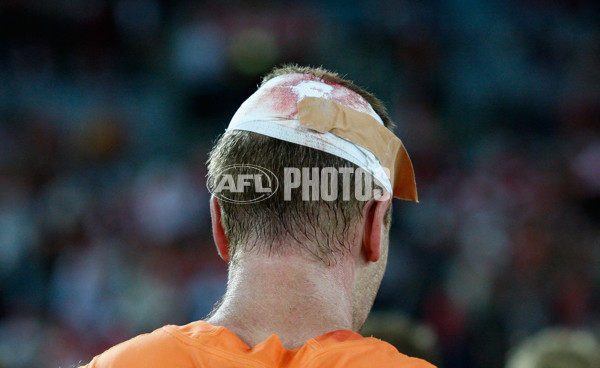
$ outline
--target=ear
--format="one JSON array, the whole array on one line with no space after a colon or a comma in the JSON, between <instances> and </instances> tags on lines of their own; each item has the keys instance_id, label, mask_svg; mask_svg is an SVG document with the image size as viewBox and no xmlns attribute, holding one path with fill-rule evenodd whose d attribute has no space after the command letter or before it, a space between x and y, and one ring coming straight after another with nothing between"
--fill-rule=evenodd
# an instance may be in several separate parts
<instances>
[{"instance_id":1,"label":"ear","mask_svg":"<svg viewBox=\"0 0 600 368\"><path fill-rule=\"evenodd\" d=\"M366 204L363 210L364 226L362 245L362 251L367 261L372 262L377 262L381 255L381 245L383 225L385 214L391 202L391 196L386 192L382 197L377 200L373 199Z\"/></svg>"},{"instance_id":2,"label":"ear","mask_svg":"<svg viewBox=\"0 0 600 368\"><path fill-rule=\"evenodd\" d=\"M210 202L210 207L212 224L213 236L218 252L220 256L224 261L229 262L229 256L228 251L229 247L229 243L224 231L221 221L221 209L218 201L216 197L212 195Z\"/></svg>"}]
</instances>

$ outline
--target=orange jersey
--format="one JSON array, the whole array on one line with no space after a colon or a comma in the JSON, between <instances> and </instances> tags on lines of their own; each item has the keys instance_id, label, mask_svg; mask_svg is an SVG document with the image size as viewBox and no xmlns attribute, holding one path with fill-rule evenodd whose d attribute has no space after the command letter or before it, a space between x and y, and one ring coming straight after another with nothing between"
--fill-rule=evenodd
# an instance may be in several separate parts
<instances>
[{"instance_id":1,"label":"orange jersey","mask_svg":"<svg viewBox=\"0 0 600 368\"><path fill-rule=\"evenodd\" d=\"M266 340L251 348L233 333L221 326L213 326L201 320L184 326L165 326L151 333L141 335L115 346L94 358L85 368L108 368L127 367L162 368L175 367L179 368L206 367L329 367L373 367L436 368L424 360L409 357L398 352L392 345L375 338L366 338L355 332L348 330L334 331L309 340L300 348L288 350L283 347L276 335L272 335Z\"/></svg>"}]
</instances>

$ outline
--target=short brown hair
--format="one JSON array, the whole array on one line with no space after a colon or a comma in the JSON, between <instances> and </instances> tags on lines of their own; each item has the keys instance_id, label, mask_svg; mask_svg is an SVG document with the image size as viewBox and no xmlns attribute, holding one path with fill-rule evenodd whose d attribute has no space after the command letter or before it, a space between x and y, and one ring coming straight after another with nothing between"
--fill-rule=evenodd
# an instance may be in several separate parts
<instances>
[{"instance_id":1,"label":"short brown hair","mask_svg":"<svg viewBox=\"0 0 600 368\"><path fill-rule=\"evenodd\" d=\"M284 202L283 191L281 189L268 199L250 204L241 204L220 200L222 225L229 242L229 253L233 263L240 251L249 251L273 253L290 252L298 252L309 255L328 264L336 261L336 255L347 250L348 237L354 235L355 224L360 219L365 202L357 200L351 196L350 200L339 199L332 201L303 201L300 194L292 194L291 200ZM349 168L358 169L356 165L344 159L322 151L248 131L232 130L223 134L212 149L208 163L208 186L214 188L216 176L225 168L232 165L254 165L271 170L283 183L284 168L323 167ZM302 73L311 75L328 82L343 86L361 95L381 118L388 129L393 130L393 124L382 102L373 95L335 73L319 67L302 67L295 65L286 65L275 69L262 78L261 86L271 79L281 75ZM235 198L242 201L247 199L248 193L232 193ZM284 240L295 243L294 249L280 247ZM386 216L386 226L390 225L391 207ZM352 192L354 180L350 179Z\"/></svg>"}]
</instances>

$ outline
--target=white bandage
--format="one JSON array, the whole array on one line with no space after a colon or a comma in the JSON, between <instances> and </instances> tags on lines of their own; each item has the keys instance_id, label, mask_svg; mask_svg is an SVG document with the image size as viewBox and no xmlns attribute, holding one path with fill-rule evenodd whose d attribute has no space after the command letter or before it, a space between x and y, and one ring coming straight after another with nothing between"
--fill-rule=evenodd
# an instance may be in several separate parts
<instances>
[{"instance_id":1,"label":"white bandage","mask_svg":"<svg viewBox=\"0 0 600 368\"><path fill-rule=\"evenodd\" d=\"M357 93L343 86L327 82L307 74L288 74L276 77L268 81L242 104L233 117L227 130L242 130L254 132L274 138L320 150L348 160L369 173L390 193L398 194L397 185L393 185L393 172L396 167L383 167L380 158L364 146L370 147L363 140L362 145L328 131L319 132L300 123L298 104L306 97L316 98L334 102L343 107L370 116L370 121L355 130L383 130L393 137L392 133L380 128L384 126L381 118L364 98ZM416 200L416 187L413 195L407 194L395 195L400 198ZM411 173L414 187L414 174L407 155ZM401 148L405 151L400 141L394 136ZM395 151L393 161L386 161L394 166ZM367 124L380 124L381 127L375 126Z\"/></svg>"}]
</instances>

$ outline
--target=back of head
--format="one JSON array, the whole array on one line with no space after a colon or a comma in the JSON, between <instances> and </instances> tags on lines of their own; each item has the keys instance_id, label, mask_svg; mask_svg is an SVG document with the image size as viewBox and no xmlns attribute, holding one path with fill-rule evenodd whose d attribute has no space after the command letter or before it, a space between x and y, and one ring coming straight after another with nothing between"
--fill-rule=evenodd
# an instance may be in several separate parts
<instances>
[{"instance_id":1,"label":"back of head","mask_svg":"<svg viewBox=\"0 0 600 368\"><path fill-rule=\"evenodd\" d=\"M269 254L299 254L326 264L332 264L348 250L348 241L355 236L355 225L360 219L365 201L351 196L344 198L340 195L333 200L305 200L300 191L288 192L286 197L282 189L262 201L252 202L251 198L257 190L256 183L249 181L247 190L228 193L230 200L219 200L223 229L229 242L229 256L234 263L244 254L250 252ZM279 183L284 183L284 172L286 168L319 168L350 168L354 169L350 174L349 192L354 194L355 184L354 177L357 165L341 157L313 148L245 130L233 130L229 129L221 136L210 154L208 179L209 187L214 188L219 174L224 170L239 175L254 167L268 170L276 176ZM393 125L382 103L371 94L334 73L321 68L298 67L293 65L275 69L262 80L261 87L273 79L284 75L303 74L317 81L345 88L358 95L368 102L387 128L393 130ZM344 183L338 180L338 192L342 193ZM389 225L391 214L388 210L385 222Z\"/></svg>"}]
</instances>

